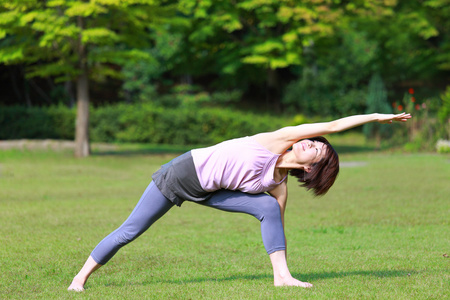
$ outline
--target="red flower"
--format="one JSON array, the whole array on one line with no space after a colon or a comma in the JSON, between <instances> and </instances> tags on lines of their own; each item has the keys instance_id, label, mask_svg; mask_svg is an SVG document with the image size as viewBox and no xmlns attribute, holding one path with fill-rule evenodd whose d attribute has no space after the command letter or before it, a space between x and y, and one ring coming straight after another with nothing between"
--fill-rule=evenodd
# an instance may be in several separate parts
<instances>
[{"instance_id":1,"label":"red flower","mask_svg":"<svg viewBox=\"0 0 450 300\"><path fill-rule=\"evenodd\" d=\"M403 110L403 106L402 105L398 105L398 107L397 107L399 111L402 111Z\"/></svg>"},{"instance_id":2,"label":"red flower","mask_svg":"<svg viewBox=\"0 0 450 300\"><path fill-rule=\"evenodd\" d=\"M414 94L414 89L413 88L409 88L408 92L409 90L409 94L412 94L410 95Z\"/></svg>"},{"instance_id":3,"label":"red flower","mask_svg":"<svg viewBox=\"0 0 450 300\"><path fill-rule=\"evenodd\" d=\"M418 104L416 104L415 107L416 110L420 110L420 105Z\"/></svg>"},{"instance_id":4,"label":"red flower","mask_svg":"<svg viewBox=\"0 0 450 300\"><path fill-rule=\"evenodd\" d=\"M414 103L416 101L415 97L411 97L411 101Z\"/></svg>"}]
</instances>

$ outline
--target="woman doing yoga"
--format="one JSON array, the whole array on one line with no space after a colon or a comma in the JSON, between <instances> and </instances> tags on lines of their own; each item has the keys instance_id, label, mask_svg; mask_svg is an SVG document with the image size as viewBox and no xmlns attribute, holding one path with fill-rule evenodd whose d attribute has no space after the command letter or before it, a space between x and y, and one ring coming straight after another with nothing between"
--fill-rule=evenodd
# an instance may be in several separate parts
<instances>
[{"instance_id":1,"label":"woman doing yoga","mask_svg":"<svg viewBox=\"0 0 450 300\"><path fill-rule=\"evenodd\" d=\"M275 286L289 286L312 287L310 283L299 281L291 276L286 260L286 242L284 234L284 216L287 200L287 186L286 181L288 174L297 177L304 187L318 195L324 195L333 184L339 171L338 155L326 139L322 135L339 132L371 122L390 123L394 121L407 121L411 116L405 113L397 114L381 114L356 115L328 122L285 127L278 130L226 141L210 147L191 150L166 164L153 174L152 180L129 217L120 227L105 238L97 245L78 274L74 278L68 290L83 291L86 281L93 272L108 262L120 248L132 241L144 232L157 220L175 205L180 206L186 200L225 211L247 213L260 220L263 243L272 263Z\"/></svg>"}]
</instances>

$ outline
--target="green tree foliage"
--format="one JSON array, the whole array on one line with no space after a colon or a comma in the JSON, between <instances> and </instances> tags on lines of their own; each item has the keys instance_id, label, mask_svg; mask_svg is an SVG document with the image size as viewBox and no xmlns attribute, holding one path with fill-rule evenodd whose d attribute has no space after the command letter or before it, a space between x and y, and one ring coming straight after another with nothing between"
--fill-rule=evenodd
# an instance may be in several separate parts
<instances>
[{"instance_id":1,"label":"green tree foliage","mask_svg":"<svg viewBox=\"0 0 450 300\"><path fill-rule=\"evenodd\" d=\"M447 86L446 90L441 95L442 105L439 110L438 112L438 116L443 126L442 127L441 138L448 139L446 140L450 139L450 86Z\"/></svg>"},{"instance_id":2,"label":"green tree foliage","mask_svg":"<svg viewBox=\"0 0 450 300\"><path fill-rule=\"evenodd\" d=\"M186 32L184 47L184 54L191 59L183 60L188 64L192 58L197 62L195 70L190 64L182 65L186 73L193 75L220 74L220 85L228 87L233 86L245 87L250 84L266 83L270 88L277 88L281 85L277 70L303 64L303 49L311 44L316 38L332 35L342 13L338 6L334 5L332 1L279 1L273 0L207 1L179 0L179 8L190 20L190 25Z\"/></svg>"},{"instance_id":3,"label":"green tree foliage","mask_svg":"<svg viewBox=\"0 0 450 300\"><path fill-rule=\"evenodd\" d=\"M375 43L367 39L366 34L355 31L347 30L336 34L334 39L320 40L310 49L310 53L305 53L305 65L299 68L300 75L298 80L293 81L287 86L283 99L283 103L290 108L308 115L332 116L337 117L361 113L366 109L366 89L361 87L374 71L374 61L378 47ZM323 53L326 48L324 43L334 50Z\"/></svg>"},{"instance_id":4,"label":"green tree foliage","mask_svg":"<svg viewBox=\"0 0 450 300\"><path fill-rule=\"evenodd\" d=\"M143 49L148 48L153 41L148 34L163 24L173 15L174 10L172 5L163 5L158 1L136 0L93 0L89 1L73 0L24 1L16 0L1 0L0 5L0 62L7 64L24 63L27 67L26 72L28 77L53 77L58 81L76 80L77 84L77 101L78 111L77 115L76 138L77 145L75 153L78 156L85 156L89 154L88 126L89 122L89 78L100 80L110 76L117 77L121 75L116 67L134 61L150 62L154 60L151 54Z\"/></svg>"},{"instance_id":5,"label":"green tree foliage","mask_svg":"<svg viewBox=\"0 0 450 300\"><path fill-rule=\"evenodd\" d=\"M424 2L424 6L428 8L429 14L428 21L435 27L438 34L439 39L434 43L438 49L436 49L437 55L438 68L442 70L450 70L450 0L428 0Z\"/></svg>"},{"instance_id":6,"label":"green tree foliage","mask_svg":"<svg viewBox=\"0 0 450 300\"><path fill-rule=\"evenodd\" d=\"M430 99L448 84L450 65L450 0L425 0L421 1L399 0L308 0L302 1L280 0L180 0L174 1L152 0L0 0L0 70L4 70L4 65L17 66L14 72L18 83L8 97L14 98L18 88L25 86L24 90L32 90L40 81L77 82L78 90L79 116L84 116L77 123L87 133L88 90L91 80L104 85L95 87L99 96L109 98L112 84L106 79L113 77L117 86L122 82L122 93L103 102L118 102L125 99L129 102L157 102L166 107L184 108L193 104L203 106L234 105L241 95L246 102L237 105L260 110L277 107L305 115L338 116L364 112L367 106L367 84L373 74L378 73L383 79L392 102L407 88L414 88L421 97ZM27 77L38 77L35 81L22 84L20 79L23 67ZM1 81L8 80L6 72L2 73ZM435 94L424 92L426 86ZM259 101L256 106L247 99Z\"/></svg>"},{"instance_id":7,"label":"green tree foliage","mask_svg":"<svg viewBox=\"0 0 450 300\"><path fill-rule=\"evenodd\" d=\"M421 1L395 0L391 12L387 14L382 14L375 18L355 17L349 18L348 25L367 33L368 38L376 42L379 46L376 60L379 70L386 81L392 84L414 80L424 81L433 78L440 80L445 77L445 71L450 69L450 57L449 53L450 39L450 0L429 0Z\"/></svg>"},{"instance_id":8,"label":"green tree foliage","mask_svg":"<svg viewBox=\"0 0 450 300\"><path fill-rule=\"evenodd\" d=\"M54 76L59 80L72 80L81 74L80 65L81 60L79 48L86 47L88 51L85 58L89 68L92 78L99 79L109 76L120 77L120 73L111 65L122 65L130 61L153 61L152 55L140 49L150 46L153 42L148 33L166 23L168 17L172 16L173 7L160 5L159 1L133 0L99 0L95 1L67 0L40 1L36 0L23 1L19 0L12 1L2 0L0 4L0 35L1 41L0 62L7 64L27 63L27 77L39 76L43 77Z\"/></svg>"},{"instance_id":9,"label":"green tree foliage","mask_svg":"<svg viewBox=\"0 0 450 300\"><path fill-rule=\"evenodd\" d=\"M341 87L335 94L358 98L357 93L339 78L316 71L321 62L326 64L329 72L336 61L332 61L330 57L342 61L332 50L339 47L346 31L349 35L358 30L350 24L356 18L376 20L392 14L396 1L367 0L363 1L317 0L295 1L255 0L225 1L209 1L179 0L179 8L189 19L191 23L185 34L185 54L195 59L197 68L193 69L191 64L184 65L185 72L195 76L210 74L219 74L218 80L213 81L216 85L238 87L245 89L252 85L260 86L270 101L279 101L282 89L290 78L289 73L295 77L300 75L304 81L318 80L333 81L327 84L327 90L336 86ZM365 56L358 53L358 62L351 62L352 66L366 67L367 62L363 62ZM353 69L357 79L353 81L359 84L363 72ZM310 103L309 96L315 96L314 91L308 91L309 95L303 98ZM374 70L365 71L367 81ZM366 60L373 60L373 53L368 53ZM287 101L291 107L299 106L295 102ZM309 106L324 107L320 104L308 103ZM335 95L327 95L329 102ZM368 40L366 44L377 44ZM302 106L302 112L309 110ZM317 89L323 88L319 82ZM373 51L371 45L368 52ZM336 107L344 108L343 104ZM297 99L303 96L297 94ZM345 56L350 57L344 50ZM274 92L274 97L269 93ZM330 107L327 111L334 110ZM342 113L339 111L332 114Z\"/></svg>"},{"instance_id":10,"label":"green tree foliage","mask_svg":"<svg viewBox=\"0 0 450 300\"><path fill-rule=\"evenodd\" d=\"M127 62L122 69L123 81L122 92L127 102L136 102L155 101L157 97L158 81L162 86L164 81L161 79L164 73L173 68L173 56L179 51L180 45L180 34L169 32L165 30L159 30L152 33L151 38L154 42L152 47L146 50L150 54L151 60L131 61Z\"/></svg>"},{"instance_id":11,"label":"green tree foliage","mask_svg":"<svg viewBox=\"0 0 450 300\"><path fill-rule=\"evenodd\" d=\"M318 38L309 52L304 52L305 64L298 68L299 78L291 83L286 90L283 102L288 106L309 114L330 115L341 116L365 111L365 96L364 87L373 73L380 73L385 80L391 94L393 86L404 86L443 85L448 75L446 69L448 40L450 35L448 34L450 11L444 3L450 3L448 0L426 1L420 3L413 1L383 1L353 1L341 7L346 10L333 37Z\"/></svg>"}]
</instances>

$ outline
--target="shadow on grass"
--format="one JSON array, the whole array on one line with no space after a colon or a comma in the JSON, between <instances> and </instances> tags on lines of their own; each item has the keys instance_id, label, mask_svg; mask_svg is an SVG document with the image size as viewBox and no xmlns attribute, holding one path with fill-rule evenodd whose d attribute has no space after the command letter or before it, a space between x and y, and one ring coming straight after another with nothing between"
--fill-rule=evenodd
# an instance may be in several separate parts
<instances>
[{"instance_id":1,"label":"shadow on grass","mask_svg":"<svg viewBox=\"0 0 450 300\"><path fill-rule=\"evenodd\" d=\"M311 281L319 279L325 279L345 277L352 276L368 276L381 278L388 277L403 277L410 276L417 273L417 271L411 270L377 270L375 271L353 271L333 272L313 273L309 273L305 274L297 273L292 274L294 278L306 278Z\"/></svg>"},{"instance_id":2,"label":"shadow on grass","mask_svg":"<svg viewBox=\"0 0 450 300\"><path fill-rule=\"evenodd\" d=\"M380 278L399 277L407 277L418 273L417 271L411 270L379 270L375 271L355 271L333 272L311 273L302 274L300 273L296 273L292 274L293 277L302 280L313 283L316 280L325 279L340 278L352 276L367 276ZM273 275L269 274L251 275L244 275L240 275L218 278L209 277L207 278L178 279L160 280L156 279L152 281L144 281L139 283L135 282L124 283L120 284L116 283L110 283L106 285L110 286L139 285L149 285L157 283L160 284L185 284L192 283L215 282L225 282L237 280L258 280L273 279Z\"/></svg>"},{"instance_id":3,"label":"shadow on grass","mask_svg":"<svg viewBox=\"0 0 450 300\"><path fill-rule=\"evenodd\" d=\"M315 280L322 279L327 279L344 277L353 276L369 276L382 278L385 277L403 277L410 276L417 273L417 271L409 270L379 270L375 271L360 271L334 272L312 273L300 274L302 273L293 273L292 277L311 282ZM157 282L164 283L172 283L176 284L191 283L198 283L212 281L219 282L237 280L248 280L271 279L273 278L273 275L265 274L259 275L239 275L221 278L199 278L183 280L162 280Z\"/></svg>"}]
</instances>

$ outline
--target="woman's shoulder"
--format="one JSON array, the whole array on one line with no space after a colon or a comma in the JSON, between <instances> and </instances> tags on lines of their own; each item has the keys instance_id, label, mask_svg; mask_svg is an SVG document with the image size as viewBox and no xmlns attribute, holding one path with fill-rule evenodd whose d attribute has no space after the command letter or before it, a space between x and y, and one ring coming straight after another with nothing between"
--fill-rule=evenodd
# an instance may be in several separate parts
<instances>
[{"instance_id":1,"label":"woman's shoulder","mask_svg":"<svg viewBox=\"0 0 450 300\"><path fill-rule=\"evenodd\" d=\"M293 143L284 137L283 130L281 129L276 131L270 132L261 133L251 136L252 139L271 152L277 154L282 154L291 147Z\"/></svg>"}]
</instances>

